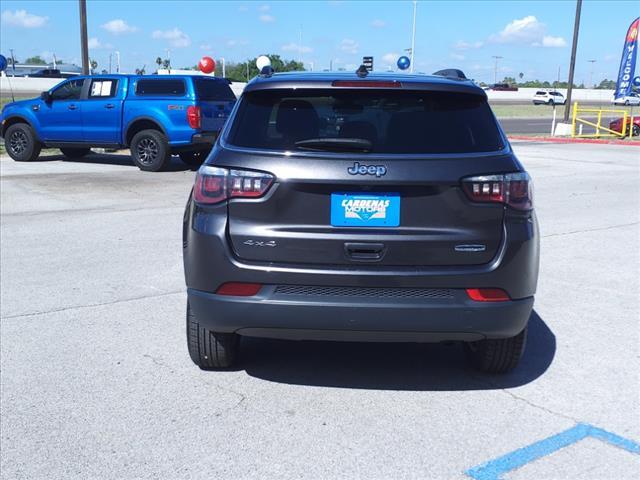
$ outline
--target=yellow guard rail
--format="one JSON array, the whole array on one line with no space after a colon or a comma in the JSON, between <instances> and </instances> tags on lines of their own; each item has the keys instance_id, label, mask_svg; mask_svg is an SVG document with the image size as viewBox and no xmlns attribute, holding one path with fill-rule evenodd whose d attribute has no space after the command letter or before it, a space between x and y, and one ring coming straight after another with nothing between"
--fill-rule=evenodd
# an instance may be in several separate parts
<instances>
[{"instance_id":1,"label":"yellow guard rail","mask_svg":"<svg viewBox=\"0 0 640 480\"><path fill-rule=\"evenodd\" d=\"M627 134L627 128L629 125L629 136L632 135L633 116L623 109L584 108L578 107L578 102L574 102L572 116L572 137L575 138L612 137L624 138ZM622 127L621 131L612 130L602 125L602 113L609 113L616 114L622 117ZM577 124L582 124L591 126L595 128L597 132L584 134L576 131ZM597 114L597 122L594 123L583 118L579 118L580 114Z\"/></svg>"}]
</instances>

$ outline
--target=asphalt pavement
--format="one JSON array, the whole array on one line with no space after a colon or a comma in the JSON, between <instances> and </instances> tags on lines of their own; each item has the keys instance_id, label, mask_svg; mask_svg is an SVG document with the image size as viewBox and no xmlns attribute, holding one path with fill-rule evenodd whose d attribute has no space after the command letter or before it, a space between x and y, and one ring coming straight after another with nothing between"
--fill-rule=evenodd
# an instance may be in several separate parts
<instances>
[{"instance_id":1,"label":"asphalt pavement","mask_svg":"<svg viewBox=\"0 0 640 480\"><path fill-rule=\"evenodd\" d=\"M515 142L516 154L533 176L542 238L540 279L527 350L519 368L505 376L479 374L466 365L460 345L388 345L243 339L240 368L223 372L204 372L192 365L186 350L184 315L186 297L181 260L181 219L194 174L176 160L171 172L141 173L124 155L91 155L81 161L64 161L58 155L33 163L15 163L3 155L0 160L0 373L0 476L4 479L200 479L307 479L350 478L636 480L640 471L640 383L639 278L640 149L628 146Z\"/></svg>"}]
</instances>

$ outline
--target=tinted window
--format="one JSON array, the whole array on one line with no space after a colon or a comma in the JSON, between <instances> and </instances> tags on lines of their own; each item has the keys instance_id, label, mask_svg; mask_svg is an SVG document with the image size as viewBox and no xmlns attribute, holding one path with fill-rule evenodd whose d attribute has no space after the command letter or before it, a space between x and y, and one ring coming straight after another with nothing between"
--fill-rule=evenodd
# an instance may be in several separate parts
<instances>
[{"instance_id":1,"label":"tinted window","mask_svg":"<svg viewBox=\"0 0 640 480\"><path fill-rule=\"evenodd\" d=\"M175 79L152 79L146 80L147 79L137 81L136 92L137 95L185 95L185 84L183 80Z\"/></svg>"},{"instance_id":2,"label":"tinted window","mask_svg":"<svg viewBox=\"0 0 640 480\"><path fill-rule=\"evenodd\" d=\"M536 95L544 95L547 93L543 91L538 91L537 90Z\"/></svg>"},{"instance_id":3,"label":"tinted window","mask_svg":"<svg viewBox=\"0 0 640 480\"><path fill-rule=\"evenodd\" d=\"M497 151L503 147L498 127L485 98L471 94L425 91L357 90L316 89L312 90L264 90L244 94L228 138L231 144L242 147L282 150L304 149L298 142L311 139L363 139L372 144L368 151L376 153L460 153Z\"/></svg>"},{"instance_id":4,"label":"tinted window","mask_svg":"<svg viewBox=\"0 0 640 480\"><path fill-rule=\"evenodd\" d=\"M97 80L92 80L91 86L89 90L89 98L103 98L114 97L116 93L117 89L117 80L113 79L101 79Z\"/></svg>"},{"instance_id":5,"label":"tinted window","mask_svg":"<svg viewBox=\"0 0 640 480\"><path fill-rule=\"evenodd\" d=\"M77 80L72 80L63 84L54 90L51 95L52 100L76 100L80 99L84 79L75 79Z\"/></svg>"},{"instance_id":6,"label":"tinted window","mask_svg":"<svg viewBox=\"0 0 640 480\"><path fill-rule=\"evenodd\" d=\"M228 83L204 78L194 78L193 80L197 97L199 100L208 101L234 101L236 98L231 89Z\"/></svg>"}]
</instances>

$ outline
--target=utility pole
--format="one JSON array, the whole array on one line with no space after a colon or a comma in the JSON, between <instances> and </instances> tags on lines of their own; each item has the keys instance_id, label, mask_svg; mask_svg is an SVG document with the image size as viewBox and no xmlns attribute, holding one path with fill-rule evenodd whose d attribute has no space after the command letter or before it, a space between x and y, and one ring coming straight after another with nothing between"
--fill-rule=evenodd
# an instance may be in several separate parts
<instances>
[{"instance_id":1,"label":"utility pole","mask_svg":"<svg viewBox=\"0 0 640 480\"><path fill-rule=\"evenodd\" d=\"M112 53L110 53L109 56L109 69L108 71L110 75L112 72Z\"/></svg>"},{"instance_id":2,"label":"utility pole","mask_svg":"<svg viewBox=\"0 0 640 480\"><path fill-rule=\"evenodd\" d=\"M568 86L566 102L566 106L564 110L564 123L568 123L571 106L573 84L574 78L575 62L579 29L582 1L583 0L577 0L575 17L573 38L570 62L569 71Z\"/></svg>"},{"instance_id":3,"label":"utility pole","mask_svg":"<svg viewBox=\"0 0 640 480\"><path fill-rule=\"evenodd\" d=\"M116 73L120 74L120 52L118 51L115 52L116 58Z\"/></svg>"},{"instance_id":4,"label":"utility pole","mask_svg":"<svg viewBox=\"0 0 640 480\"><path fill-rule=\"evenodd\" d=\"M497 84L497 79L498 63L499 59L501 59L504 57L495 55L491 57L495 59L494 76L494 85Z\"/></svg>"},{"instance_id":5,"label":"utility pole","mask_svg":"<svg viewBox=\"0 0 640 480\"><path fill-rule=\"evenodd\" d=\"M86 0L79 0L80 27L81 35L82 70L83 75L88 75L90 67L89 62L88 44L87 23L86 4Z\"/></svg>"},{"instance_id":6,"label":"utility pole","mask_svg":"<svg viewBox=\"0 0 640 480\"><path fill-rule=\"evenodd\" d=\"M590 81L587 87L588 88L593 88L593 73L594 63L597 61L594 59L588 60L589 63L591 63L590 74Z\"/></svg>"},{"instance_id":7,"label":"utility pole","mask_svg":"<svg viewBox=\"0 0 640 480\"><path fill-rule=\"evenodd\" d=\"M413 0L413 20L412 35L410 63L410 73L413 73L414 69L414 63L415 41L416 24L417 6L417 0Z\"/></svg>"}]
</instances>

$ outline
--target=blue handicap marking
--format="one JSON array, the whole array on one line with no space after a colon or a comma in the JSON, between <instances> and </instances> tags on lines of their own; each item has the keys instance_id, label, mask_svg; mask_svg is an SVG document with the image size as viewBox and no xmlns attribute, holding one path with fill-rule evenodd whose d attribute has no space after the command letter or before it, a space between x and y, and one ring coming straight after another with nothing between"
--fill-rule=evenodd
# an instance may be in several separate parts
<instances>
[{"instance_id":1,"label":"blue handicap marking","mask_svg":"<svg viewBox=\"0 0 640 480\"><path fill-rule=\"evenodd\" d=\"M597 439L634 454L640 455L640 444L602 429L586 424L581 423L567 430L482 464L469 469L465 473L476 480L503 480L501 475L555 452L563 448L576 443L588 437Z\"/></svg>"}]
</instances>

